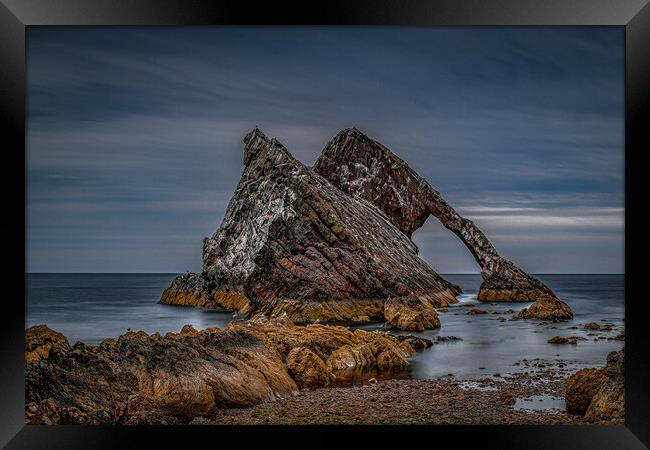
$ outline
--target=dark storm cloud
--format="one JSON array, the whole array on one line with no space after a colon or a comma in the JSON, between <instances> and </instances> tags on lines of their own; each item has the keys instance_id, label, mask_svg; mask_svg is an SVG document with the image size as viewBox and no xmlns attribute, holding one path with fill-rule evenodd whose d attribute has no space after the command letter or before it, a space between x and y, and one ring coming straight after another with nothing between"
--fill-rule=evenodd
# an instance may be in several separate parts
<instances>
[{"instance_id":1,"label":"dark storm cloud","mask_svg":"<svg viewBox=\"0 0 650 450\"><path fill-rule=\"evenodd\" d=\"M396 151L463 213L477 222L505 255L532 272L622 272L623 211L623 31L613 28L249 28L29 28L28 42L28 271L180 271L200 268L201 238L216 230L241 172L241 139L254 125L279 138L303 162L312 164L327 141L343 127L356 126ZM477 271L469 253L431 218L414 236L423 257L441 272Z\"/></svg>"}]
</instances>

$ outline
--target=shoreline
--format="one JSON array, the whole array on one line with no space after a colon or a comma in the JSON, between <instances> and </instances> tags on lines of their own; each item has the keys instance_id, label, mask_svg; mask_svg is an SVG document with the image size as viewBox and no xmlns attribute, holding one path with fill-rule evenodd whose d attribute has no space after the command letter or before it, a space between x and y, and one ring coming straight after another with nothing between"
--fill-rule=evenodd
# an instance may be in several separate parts
<instances>
[{"instance_id":1,"label":"shoreline","mask_svg":"<svg viewBox=\"0 0 650 450\"><path fill-rule=\"evenodd\" d=\"M564 383L568 376L548 361L544 363L548 368L537 373L508 375L498 380L491 378L476 380L450 379L391 379L345 387L338 386L311 390L303 390L292 396L246 408L225 410L215 417L194 419L190 424L200 425L267 424L289 425L310 424L428 424L432 425L477 424L503 425L524 424L583 424L581 416L568 414L565 410L546 408L536 411L545 404L545 397L552 402L564 401Z\"/></svg>"},{"instance_id":2,"label":"shoreline","mask_svg":"<svg viewBox=\"0 0 650 450\"><path fill-rule=\"evenodd\" d=\"M32 337L30 350L26 347L27 388L26 419L28 423L114 423L127 425L154 424L555 424L584 423L582 416L567 414L565 382L575 372L566 361L537 358L520 360L500 373L486 374L481 379L451 375L433 378L414 378L409 372L408 354L432 345L417 337L400 340L383 333L319 325L306 327L283 323L241 321L223 330L214 328L200 331L186 325L180 333L147 335L143 332L129 332L115 340L109 338L97 347L76 344L71 347L64 336L43 326ZM84 388L72 397L65 393L77 383L106 390L100 396ZM353 354L357 372L330 372L333 364L348 364ZM237 387L244 380L253 390L253 396ZM123 398L110 408L101 398ZM144 357L144 365L133 361L130 355ZM515 367L524 371L506 373ZM223 370L233 365L237 371ZM115 379L110 388L104 383ZM200 403L195 401L197 396L205 398ZM120 413L111 419L113 409ZM321 359L308 348L321 354Z\"/></svg>"}]
</instances>

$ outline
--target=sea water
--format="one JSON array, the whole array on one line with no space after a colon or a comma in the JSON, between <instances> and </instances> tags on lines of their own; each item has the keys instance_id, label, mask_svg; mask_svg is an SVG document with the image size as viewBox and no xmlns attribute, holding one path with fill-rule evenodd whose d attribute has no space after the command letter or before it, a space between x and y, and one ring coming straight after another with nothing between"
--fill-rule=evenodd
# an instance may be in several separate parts
<instances>
[{"instance_id":1,"label":"sea water","mask_svg":"<svg viewBox=\"0 0 650 450\"><path fill-rule=\"evenodd\" d=\"M473 303L483 310L521 310L529 303L483 303L475 300L482 278L477 274L445 274L444 278L459 285L464 291L457 304L450 306L447 313L440 313L441 329L415 333L424 337L453 336L460 339L440 342L413 357L409 375L418 378L433 378L451 375L465 379L493 376L496 372L502 375L532 370L524 363L534 364L537 359L564 364L567 370L603 366L607 353L623 348L623 341L602 339L596 340L599 336L612 337L624 333L624 275L536 275L574 309L574 320L557 323L547 323L535 320L499 321L499 316L510 320L511 314L466 315L471 308L462 305ZM165 333L169 331L178 332L184 324L190 324L199 329L215 326L224 327L233 319L232 312L158 304L159 296L177 274L27 274L26 327L43 323L67 336L71 344L79 340L94 346L106 337L116 338L127 330ZM582 338L574 345L555 345L546 342L555 335ZM595 332L582 328L588 322L614 324L611 332ZM363 329L383 329L383 324L364 325Z\"/></svg>"}]
</instances>

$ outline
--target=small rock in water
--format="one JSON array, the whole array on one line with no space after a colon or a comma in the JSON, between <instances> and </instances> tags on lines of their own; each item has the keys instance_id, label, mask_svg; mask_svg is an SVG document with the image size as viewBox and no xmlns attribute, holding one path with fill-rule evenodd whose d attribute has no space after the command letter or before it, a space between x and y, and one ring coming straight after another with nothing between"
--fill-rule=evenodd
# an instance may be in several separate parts
<instances>
[{"instance_id":1,"label":"small rock in water","mask_svg":"<svg viewBox=\"0 0 650 450\"><path fill-rule=\"evenodd\" d=\"M555 336L550 339L547 342L551 344L576 344L577 342L577 338L575 337L571 337L567 338L562 336Z\"/></svg>"}]
</instances>

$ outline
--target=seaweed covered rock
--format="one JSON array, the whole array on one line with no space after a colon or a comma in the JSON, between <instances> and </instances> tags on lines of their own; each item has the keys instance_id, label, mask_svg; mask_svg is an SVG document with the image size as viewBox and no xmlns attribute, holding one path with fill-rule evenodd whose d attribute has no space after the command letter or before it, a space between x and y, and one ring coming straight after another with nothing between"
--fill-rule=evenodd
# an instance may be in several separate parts
<instances>
[{"instance_id":1,"label":"seaweed covered rock","mask_svg":"<svg viewBox=\"0 0 650 450\"><path fill-rule=\"evenodd\" d=\"M215 306L204 279L201 276L191 272L187 272L174 278L170 286L164 290L161 296L160 303L165 304L174 304L184 306L207 307Z\"/></svg>"},{"instance_id":2,"label":"seaweed covered rock","mask_svg":"<svg viewBox=\"0 0 650 450\"><path fill-rule=\"evenodd\" d=\"M568 344L574 345L577 344L577 337L574 336L570 337L559 336L555 336L551 338L547 341L547 342L551 344L557 344L561 345Z\"/></svg>"},{"instance_id":3,"label":"seaweed covered rock","mask_svg":"<svg viewBox=\"0 0 650 450\"><path fill-rule=\"evenodd\" d=\"M347 372L369 370L381 370L407 366L409 356L419 350L431 345L431 341L423 338L410 337L414 343L414 347L402 345L401 340L384 332L358 330L352 331L346 327L329 325L289 326L276 323L272 320L259 318L255 320L232 322L226 329L242 329L264 341L286 357L296 348L308 349L326 363L332 375L343 375Z\"/></svg>"}]
</instances>

